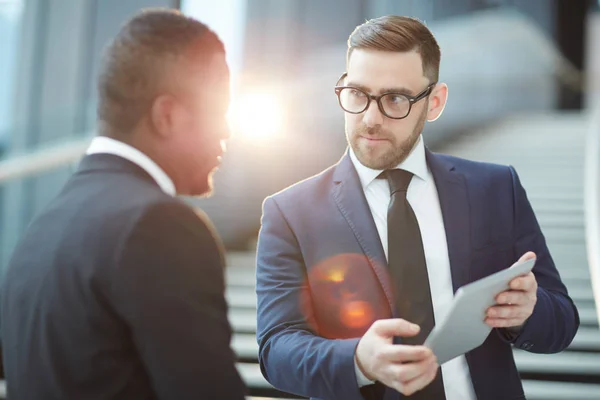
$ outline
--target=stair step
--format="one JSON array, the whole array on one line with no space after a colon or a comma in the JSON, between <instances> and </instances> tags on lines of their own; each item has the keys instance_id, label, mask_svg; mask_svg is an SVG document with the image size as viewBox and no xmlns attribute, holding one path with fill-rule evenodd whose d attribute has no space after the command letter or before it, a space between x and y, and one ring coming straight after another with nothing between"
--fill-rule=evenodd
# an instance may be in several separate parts
<instances>
[{"instance_id":1,"label":"stair step","mask_svg":"<svg viewBox=\"0 0 600 400\"><path fill-rule=\"evenodd\" d=\"M600 391L600 384L588 384L565 382L523 380L523 386L527 400L598 400ZM273 387L262 375L258 364L238 363L237 368L240 374L247 385L254 387L267 389Z\"/></svg>"},{"instance_id":2,"label":"stair step","mask_svg":"<svg viewBox=\"0 0 600 400\"><path fill-rule=\"evenodd\" d=\"M523 380L523 385L527 400L598 400L600 397L600 384L575 383L567 382L537 381L531 380Z\"/></svg>"},{"instance_id":3,"label":"stair step","mask_svg":"<svg viewBox=\"0 0 600 400\"><path fill-rule=\"evenodd\" d=\"M600 376L600 353L586 353L565 351L565 352L554 354L538 354L530 353L516 349L514 351L515 361L520 372L523 373L545 373L565 375L575 375Z\"/></svg>"}]
</instances>

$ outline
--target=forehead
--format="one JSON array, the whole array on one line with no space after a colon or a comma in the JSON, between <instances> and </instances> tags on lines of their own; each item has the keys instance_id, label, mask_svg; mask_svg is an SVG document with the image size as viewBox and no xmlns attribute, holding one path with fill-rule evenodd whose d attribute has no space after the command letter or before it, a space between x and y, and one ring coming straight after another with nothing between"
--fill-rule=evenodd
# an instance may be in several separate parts
<instances>
[{"instance_id":1,"label":"forehead","mask_svg":"<svg viewBox=\"0 0 600 400\"><path fill-rule=\"evenodd\" d=\"M352 53L348 62L348 77L347 82L359 84L373 91L377 91L384 88L392 88L397 87L410 89L416 92L421 90L429 83L427 79L423 74L422 61L420 54L415 51L407 52L395 52L361 49L356 49Z\"/></svg>"}]
</instances>

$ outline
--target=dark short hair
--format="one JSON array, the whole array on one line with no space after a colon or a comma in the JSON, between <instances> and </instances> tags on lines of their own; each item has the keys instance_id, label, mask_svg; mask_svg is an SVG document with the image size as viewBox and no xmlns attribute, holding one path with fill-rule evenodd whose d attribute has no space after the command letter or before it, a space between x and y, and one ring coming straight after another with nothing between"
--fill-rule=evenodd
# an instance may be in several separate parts
<instances>
[{"instance_id":1,"label":"dark short hair","mask_svg":"<svg viewBox=\"0 0 600 400\"><path fill-rule=\"evenodd\" d=\"M175 10L165 9L148 9L142 11L126 23L106 49L98 81L98 118L103 127L113 134L129 133L149 109L163 82L168 65L188 53L192 47L208 60L215 52L224 52L224 47L218 36L204 24Z\"/></svg>"},{"instance_id":2,"label":"dark short hair","mask_svg":"<svg viewBox=\"0 0 600 400\"><path fill-rule=\"evenodd\" d=\"M436 40L430 30L421 22L417 19L403 16L390 15L372 19L359 26L353 31L348 40L347 62L355 49L366 49L396 52L406 52L415 50L421 55L423 72L430 82L438 82L441 53Z\"/></svg>"}]
</instances>

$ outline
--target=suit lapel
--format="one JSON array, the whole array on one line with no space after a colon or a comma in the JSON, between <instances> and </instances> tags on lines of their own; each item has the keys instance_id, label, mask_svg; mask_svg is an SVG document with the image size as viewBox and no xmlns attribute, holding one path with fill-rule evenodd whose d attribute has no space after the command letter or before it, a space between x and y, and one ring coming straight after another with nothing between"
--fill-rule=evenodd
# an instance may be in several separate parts
<instances>
[{"instance_id":1,"label":"suit lapel","mask_svg":"<svg viewBox=\"0 0 600 400\"><path fill-rule=\"evenodd\" d=\"M349 225L359 243L384 291L387 301L393 311L394 298L387 268L387 262L377 229L365 196L357 173L348 154L346 154L338 164L334 173L333 197L337 206Z\"/></svg>"},{"instance_id":2,"label":"suit lapel","mask_svg":"<svg viewBox=\"0 0 600 400\"><path fill-rule=\"evenodd\" d=\"M427 161L435 181L440 203L445 228L454 292L460 287L469 282L470 266L470 215L468 194L464 176L456 170L453 164L446 158L426 150Z\"/></svg>"}]
</instances>

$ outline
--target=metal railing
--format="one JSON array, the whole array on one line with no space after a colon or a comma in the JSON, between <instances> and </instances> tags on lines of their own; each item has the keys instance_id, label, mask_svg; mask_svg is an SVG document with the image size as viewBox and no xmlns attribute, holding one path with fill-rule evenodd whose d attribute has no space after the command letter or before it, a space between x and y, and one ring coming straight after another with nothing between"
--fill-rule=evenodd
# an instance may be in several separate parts
<instances>
[{"instance_id":1,"label":"metal railing","mask_svg":"<svg viewBox=\"0 0 600 400\"><path fill-rule=\"evenodd\" d=\"M19 155L13 155L9 158L0 161L0 184L13 180L35 175L76 162L83 156L92 139L88 138L74 139Z\"/></svg>"},{"instance_id":2,"label":"metal railing","mask_svg":"<svg viewBox=\"0 0 600 400\"><path fill-rule=\"evenodd\" d=\"M598 101L592 115L586 142L584 188L584 200L586 228L586 243L588 262L591 278L598 319L600 322L600 101Z\"/></svg>"}]
</instances>

